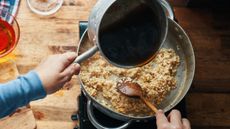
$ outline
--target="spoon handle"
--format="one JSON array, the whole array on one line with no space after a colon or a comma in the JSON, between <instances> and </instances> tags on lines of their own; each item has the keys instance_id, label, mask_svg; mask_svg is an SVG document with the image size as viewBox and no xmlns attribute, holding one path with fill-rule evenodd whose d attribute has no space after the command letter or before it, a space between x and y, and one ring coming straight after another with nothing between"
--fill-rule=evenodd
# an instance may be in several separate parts
<instances>
[{"instance_id":1,"label":"spoon handle","mask_svg":"<svg viewBox=\"0 0 230 129\"><path fill-rule=\"evenodd\" d=\"M145 103L150 109L156 113L158 110L155 106L155 105L145 98L141 96L142 97L140 97L143 102L145 102Z\"/></svg>"}]
</instances>

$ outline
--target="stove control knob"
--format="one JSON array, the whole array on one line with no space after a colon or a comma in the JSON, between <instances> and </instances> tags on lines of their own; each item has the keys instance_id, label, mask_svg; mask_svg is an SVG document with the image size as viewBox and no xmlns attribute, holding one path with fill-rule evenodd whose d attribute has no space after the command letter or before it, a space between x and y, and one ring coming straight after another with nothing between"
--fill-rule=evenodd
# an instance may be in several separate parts
<instances>
[{"instance_id":1,"label":"stove control knob","mask_svg":"<svg viewBox=\"0 0 230 129\"><path fill-rule=\"evenodd\" d=\"M77 126L75 127L73 128L75 129L79 129L79 127Z\"/></svg>"},{"instance_id":2,"label":"stove control knob","mask_svg":"<svg viewBox=\"0 0 230 129\"><path fill-rule=\"evenodd\" d=\"M75 114L71 116L71 119L74 121L78 120L79 118L77 114Z\"/></svg>"}]
</instances>

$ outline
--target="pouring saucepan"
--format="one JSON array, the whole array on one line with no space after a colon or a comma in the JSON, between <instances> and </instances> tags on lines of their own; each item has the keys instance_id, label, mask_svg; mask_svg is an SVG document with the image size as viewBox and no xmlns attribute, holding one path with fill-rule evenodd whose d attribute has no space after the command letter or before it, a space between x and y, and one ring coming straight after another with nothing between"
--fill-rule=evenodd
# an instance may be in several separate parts
<instances>
[{"instance_id":1,"label":"pouring saucepan","mask_svg":"<svg viewBox=\"0 0 230 129\"><path fill-rule=\"evenodd\" d=\"M162 45L166 38L168 27L168 22L166 14L162 5L162 1L158 0L99 0L94 7L90 15L88 23L88 32L89 40L95 44L81 55L76 58L75 62L79 63L90 57L99 51L102 56L110 63L116 66L124 68L131 68L143 65L151 61L154 56L159 49ZM132 20L127 23L123 23L127 20ZM139 15L142 18L138 18Z\"/></svg>"}]
</instances>

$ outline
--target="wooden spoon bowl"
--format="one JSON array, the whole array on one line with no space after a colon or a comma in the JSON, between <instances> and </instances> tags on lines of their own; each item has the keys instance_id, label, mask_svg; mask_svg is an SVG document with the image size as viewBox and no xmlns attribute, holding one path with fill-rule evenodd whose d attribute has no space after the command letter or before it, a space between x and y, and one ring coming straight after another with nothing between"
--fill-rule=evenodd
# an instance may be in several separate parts
<instances>
[{"instance_id":1,"label":"wooden spoon bowl","mask_svg":"<svg viewBox=\"0 0 230 129\"><path fill-rule=\"evenodd\" d=\"M156 113L157 111L157 109L154 104L150 102L150 101L143 97L143 92L141 87L138 83L134 82L131 80L129 80L125 78L126 79L121 79L121 81L118 81L117 84L117 88L119 92L129 97L133 97L140 98L150 109Z\"/></svg>"}]
</instances>

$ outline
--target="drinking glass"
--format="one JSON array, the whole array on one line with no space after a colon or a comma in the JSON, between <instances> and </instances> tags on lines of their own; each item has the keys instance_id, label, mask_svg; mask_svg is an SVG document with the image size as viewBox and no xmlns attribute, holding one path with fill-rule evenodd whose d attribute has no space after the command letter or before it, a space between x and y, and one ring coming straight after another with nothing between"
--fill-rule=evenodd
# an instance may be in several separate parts
<instances>
[{"instance_id":1,"label":"drinking glass","mask_svg":"<svg viewBox=\"0 0 230 129\"><path fill-rule=\"evenodd\" d=\"M47 16L45 15L50 15L55 13L60 9L62 5L64 0L27 0L27 4L30 10L35 13L40 15Z\"/></svg>"},{"instance_id":2,"label":"drinking glass","mask_svg":"<svg viewBox=\"0 0 230 129\"><path fill-rule=\"evenodd\" d=\"M20 35L20 29L18 23L15 18L15 17L11 15L8 11L3 9L4 10L0 10L0 58L5 56L12 52L15 48L18 42Z\"/></svg>"}]
</instances>

